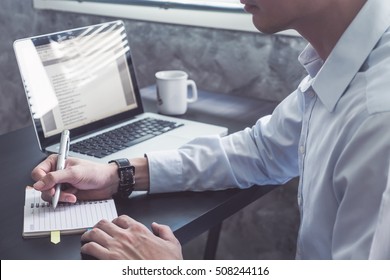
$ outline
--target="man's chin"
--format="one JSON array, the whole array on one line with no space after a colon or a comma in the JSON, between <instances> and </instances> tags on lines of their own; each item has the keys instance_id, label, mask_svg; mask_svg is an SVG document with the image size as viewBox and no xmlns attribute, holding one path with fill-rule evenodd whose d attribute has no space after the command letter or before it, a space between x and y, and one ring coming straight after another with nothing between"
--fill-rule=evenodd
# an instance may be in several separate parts
<instances>
[{"instance_id":1,"label":"man's chin","mask_svg":"<svg viewBox=\"0 0 390 280\"><path fill-rule=\"evenodd\" d=\"M254 17L252 17L252 21L256 29L260 31L261 33L269 35L284 31L287 30L284 28L279 27L281 26L271 26L263 24L264 23L256 22L256 21Z\"/></svg>"},{"instance_id":2,"label":"man's chin","mask_svg":"<svg viewBox=\"0 0 390 280\"><path fill-rule=\"evenodd\" d=\"M260 31L262 34L271 35L276 33L280 31L272 31L265 29L261 29L257 27L255 28Z\"/></svg>"},{"instance_id":3,"label":"man's chin","mask_svg":"<svg viewBox=\"0 0 390 280\"><path fill-rule=\"evenodd\" d=\"M255 24L256 29L260 31L260 32L264 34L271 35L277 33L281 31L284 31L282 30L271 28L266 27L262 26L259 26Z\"/></svg>"}]
</instances>

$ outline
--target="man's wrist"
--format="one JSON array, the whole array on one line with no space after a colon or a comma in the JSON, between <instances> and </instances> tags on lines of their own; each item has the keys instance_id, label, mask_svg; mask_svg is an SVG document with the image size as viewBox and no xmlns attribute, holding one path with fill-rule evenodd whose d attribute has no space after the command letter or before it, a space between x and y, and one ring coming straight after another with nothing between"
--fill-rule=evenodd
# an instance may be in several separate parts
<instances>
[{"instance_id":1,"label":"man's wrist","mask_svg":"<svg viewBox=\"0 0 390 280\"><path fill-rule=\"evenodd\" d=\"M135 182L134 190L141 191L149 191L149 170L148 161L146 157L142 157L144 158L135 158L131 160L132 163L135 167L137 172L135 174Z\"/></svg>"},{"instance_id":2,"label":"man's wrist","mask_svg":"<svg viewBox=\"0 0 390 280\"><path fill-rule=\"evenodd\" d=\"M147 158L135 158L130 161L134 166L136 170L135 175L135 180L134 191L149 191L149 171L148 162ZM110 171L109 170L110 176L109 182L108 184L112 190L112 194L118 193L119 182L118 169L118 165L114 162L108 164Z\"/></svg>"},{"instance_id":3,"label":"man's wrist","mask_svg":"<svg viewBox=\"0 0 390 280\"><path fill-rule=\"evenodd\" d=\"M110 173L109 185L111 190L111 194L113 194L117 193L119 185L118 167L116 163L114 162L110 162L112 163L108 163L109 169L110 169L109 173Z\"/></svg>"},{"instance_id":4,"label":"man's wrist","mask_svg":"<svg viewBox=\"0 0 390 280\"><path fill-rule=\"evenodd\" d=\"M113 198L114 197L118 199L128 199L132 192L133 192L135 183L135 168L130 161L126 158L120 158L113 160L109 161L109 163L114 163L116 164L118 168L117 170L117 174L119 178L119 185L117 189L117 192L113 194Z\"/></svg>"}]
</instances>

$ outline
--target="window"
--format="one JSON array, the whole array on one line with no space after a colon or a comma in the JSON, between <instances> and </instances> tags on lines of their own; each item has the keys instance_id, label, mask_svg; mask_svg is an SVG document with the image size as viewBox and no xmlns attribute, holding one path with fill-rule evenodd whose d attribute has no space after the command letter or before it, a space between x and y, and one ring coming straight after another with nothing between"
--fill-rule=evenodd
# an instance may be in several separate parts
<instances>
[{"instance_id":1,"label":"window","mask_svg":"<svg viewBox=\"0 0 390 280\"><path fill-rule=\"evenodd\" d=\"M239 0L184 0L111 0L113 1L105 0L85 0L83 1L90 2L110 3L115 4L135 5L144 6L152 6L161 8L165 9L174 8L188 9L207 10L216 10L234 12L243 12L243 6Z\"/></svg>"},{"instance_id":2,"label":"window","mask_svg":"<svg viewBox=\"0 0 390 280\"><path fill-rule=\"evenodd\" d=\"M242 4L237 0L82 0L33 0L34 7L38 9L47 9L106 16L156 22L198 26L232 30L249 31L259 31L253 26L251 15L244 12ZM296 35L296 32L287 31L282 33L290 35Z\"/></svg>"}]
</instances>

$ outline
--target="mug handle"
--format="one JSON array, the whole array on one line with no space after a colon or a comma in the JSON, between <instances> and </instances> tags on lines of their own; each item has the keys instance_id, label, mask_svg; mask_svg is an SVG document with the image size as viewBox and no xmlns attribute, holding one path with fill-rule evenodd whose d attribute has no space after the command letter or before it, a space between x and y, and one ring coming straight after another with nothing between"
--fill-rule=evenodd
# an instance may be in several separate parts
<instances>
[{"instance_id":1,"label":"mug handle","mask_svg":"<svg viewBox=\"0 0 390 280\"><path fill-rule=\"evenodd\" d=\"M197 87L194 81L192 80L187 80L187 87L190 86L191 86L192 90L192 96L190 99L187 95L187 102L190 103L195 102L197 100L198 96L197 91Z\"/></svg>"}]
</instances>

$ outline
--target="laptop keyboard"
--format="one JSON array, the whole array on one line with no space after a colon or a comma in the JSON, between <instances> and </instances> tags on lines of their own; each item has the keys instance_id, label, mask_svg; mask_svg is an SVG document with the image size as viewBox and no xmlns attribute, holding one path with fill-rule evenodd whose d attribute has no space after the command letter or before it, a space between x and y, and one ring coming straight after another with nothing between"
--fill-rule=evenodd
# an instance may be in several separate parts
<instances>
[{"instance_id":1,"label":"laptop keyboard","mask_svg":"<svg viewBox=\"0 0 390 280\"><path fill-rule=\"evenodd\" d=\"M151 118L146 118L141 120L140 120L118 128L93 137L84 140L70 145L70 150L79 153L84 154L98 158L102 158L126 148L137 144L166 132L170 131L183 125L179 123L157 119Z\"/></svg>"}]
</instances>

